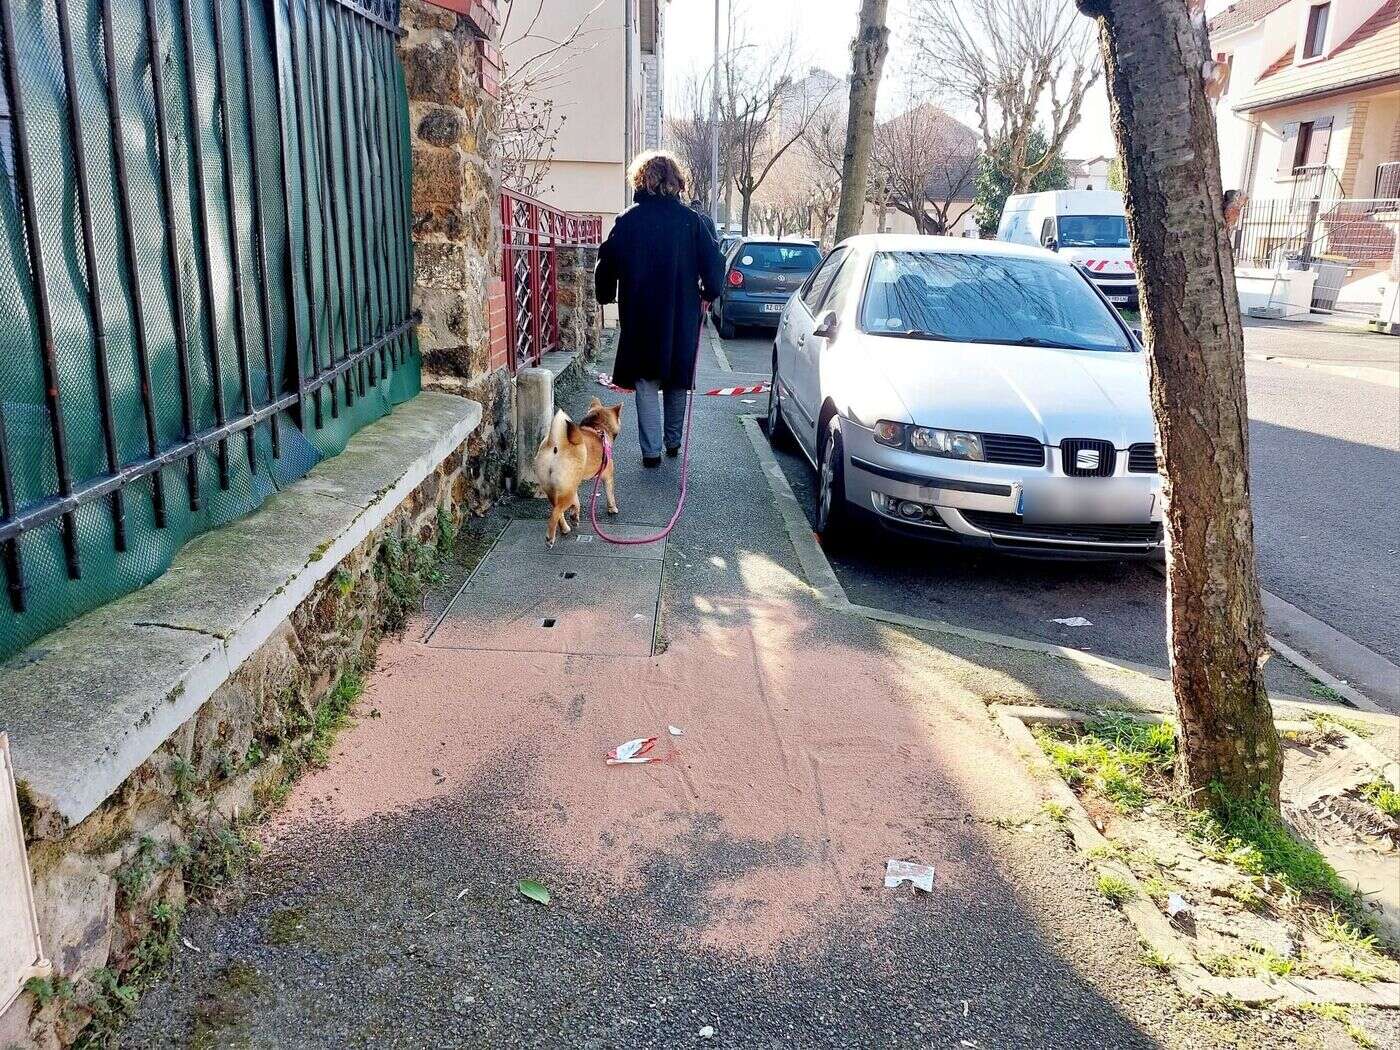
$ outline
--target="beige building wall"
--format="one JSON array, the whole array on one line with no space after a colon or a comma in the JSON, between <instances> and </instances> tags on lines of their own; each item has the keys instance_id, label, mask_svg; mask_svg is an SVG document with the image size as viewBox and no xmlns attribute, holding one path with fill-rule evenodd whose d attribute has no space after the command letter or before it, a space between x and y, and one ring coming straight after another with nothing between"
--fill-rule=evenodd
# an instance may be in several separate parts
<instances>
[{"instance_id":1,"label":"beige building wall","mask_svg":"<svg viewBox=\"0 0 1400 1050\"><path fill-rule=\"evenodd\" d=\"M564 55L553 55L541 61L559 72L551 74L541 93L553 102L555 116L564 118L558 134L554 156L539 195L549 203L567 210L604 215L606 233L613 217L631 203L626 186L626 168L632 156L641 150L646 126L646 82L640 36L640 3L658 4L658 0L548 0L539 7L538 18L528 39L513 41L508 27L504 57L508 72L536 58L555 41L567 39L578 28L577 43Z\"/></svg>"}]
</instances>

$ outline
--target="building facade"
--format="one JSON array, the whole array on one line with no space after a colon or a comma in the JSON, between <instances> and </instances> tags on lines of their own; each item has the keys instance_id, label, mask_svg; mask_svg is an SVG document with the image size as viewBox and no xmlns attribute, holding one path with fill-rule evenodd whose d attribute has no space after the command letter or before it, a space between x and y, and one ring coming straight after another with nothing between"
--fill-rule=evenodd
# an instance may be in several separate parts
<instances>
[{"instance_id":1,"label":"building facade","mask_svg":"<svg viewBox=\"0 0 1400 1050\"><path fill-rule=\"evenodd\" d=\"M602 215L607 223L631 202L626 185L626 166L639 151L659 146L664 82L663 47L666 0L554 0L541 6L528 27L506 26L502 50L507 79L514 70L531 67L535 98L551 104L558 126L552 158L536 158L549 166L538 193L547 202L568 211Z\"/></svg>"}]
</instances>

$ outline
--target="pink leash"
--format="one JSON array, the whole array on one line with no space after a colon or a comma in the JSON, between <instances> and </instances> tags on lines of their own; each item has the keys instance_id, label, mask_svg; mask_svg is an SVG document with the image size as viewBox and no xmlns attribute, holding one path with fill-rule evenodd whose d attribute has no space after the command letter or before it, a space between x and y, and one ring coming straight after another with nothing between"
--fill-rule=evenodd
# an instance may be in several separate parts
<instances>
[{"instance_id":1,"label":"pink leash","mask_svg":"<svg viewBox=\"0 0 1400 1050\"><path fill-rule=\"evenodd\" d=\"M622 538L608 534L599 523L597 513L598 496L603 472L613 457L610 438L603 432L602 464L595 475L590 507L590 516L595 532L607 542L617 545L645 545L665 539L671 532L682 515L686 497L688 476L688 463L695 381L694 376L688 398L682 448L679 497L675 510L666 526L658 533L646 537ZM704 328L704 314L702 305L700 332L697 337L696 372L697 377L701 341Z\"/></svg>"}]
</instances>

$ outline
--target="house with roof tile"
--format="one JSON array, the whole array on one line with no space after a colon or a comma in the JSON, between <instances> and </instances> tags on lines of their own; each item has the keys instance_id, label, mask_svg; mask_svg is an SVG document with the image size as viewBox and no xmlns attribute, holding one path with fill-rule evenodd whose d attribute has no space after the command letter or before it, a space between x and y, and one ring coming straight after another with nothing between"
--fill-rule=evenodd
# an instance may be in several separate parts
<instances>
[{"instance_id":1,"label":"house with roof tile","mask_svg":"<svg viewBox=\"0 0 1400 1050\"><path fill-rule=\"evenodd\" d=\"M1393 282L1400 192L1400 0L1238 0L1214 14L1208 23L1212 57L1226 69L1226 78L1216 107L1223 187L1246 191L1250 200L1236 253L1257 264L1277 259L1280 253L1326 255L1345 261L1343 300L1378 302L1388 280Z\"/></svg>"}]
</instances>

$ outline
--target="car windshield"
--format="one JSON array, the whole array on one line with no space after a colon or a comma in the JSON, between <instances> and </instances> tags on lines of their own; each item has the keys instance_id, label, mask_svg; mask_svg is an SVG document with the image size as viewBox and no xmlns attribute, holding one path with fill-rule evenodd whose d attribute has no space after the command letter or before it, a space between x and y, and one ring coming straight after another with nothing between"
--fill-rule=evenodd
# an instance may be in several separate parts
<instances>
[{"instance_id":1,"label":"car windshield","mask_svg":"<svg viewBox=\"0 0 1400 1050\"><path fill-rule=\"evenodd\" d=\"M1057 262L1009 255L923 252L879 252L873 260L861 315L861 329L873 335L967 343L989 343L1103 351L1133 351L1133 344L1108 307L1075 269Z\"/></svg>"},{"instance_id":2,"label":"car windshield","mask_svg":"<svg viewBox=\"0 0 1400 1050\"><path fill-rule=\"evenodd\" d=\"M807 271L814 269L820 260L820 254L814 246L802 244L747 243L743 247L738 261L745 267L758 270Z\"/></svg>"},{"instance_id":3,"label":"car windshield","mask_svg":"<svg viewBox=\"0 0 1400 1050\"><path fill-rule=\"evenodd\" d=\"M1058 217L1058 246L1063 247L1129 247L1129 240L1125 217L1121 215L1067 215Z\"/></svg>"}]
</instances>

